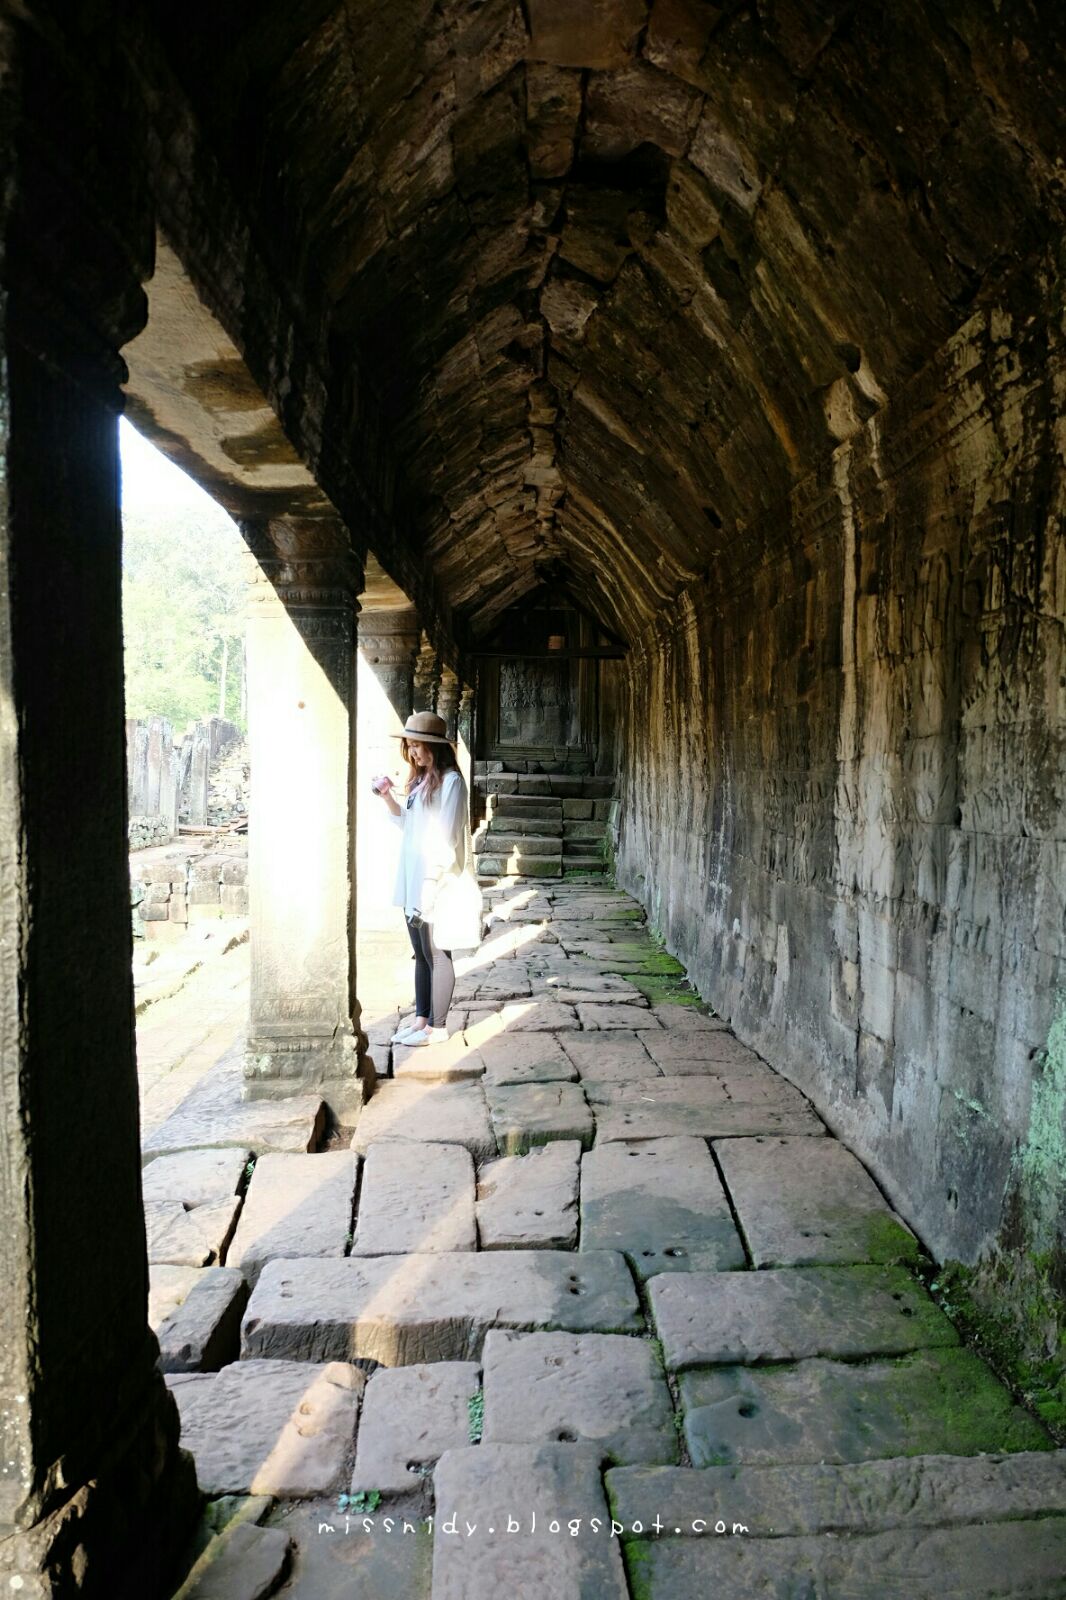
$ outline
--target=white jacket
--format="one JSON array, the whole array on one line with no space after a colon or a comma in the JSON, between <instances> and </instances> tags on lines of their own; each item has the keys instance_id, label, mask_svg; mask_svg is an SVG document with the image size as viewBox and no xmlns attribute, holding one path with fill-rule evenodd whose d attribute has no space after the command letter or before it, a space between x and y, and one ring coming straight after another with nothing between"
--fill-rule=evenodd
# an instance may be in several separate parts
<instances>
[{"instance_id":1,"label":"white jacket","mask_svg":"<svg viewBox=\"0 0 1066 1600\"><path fill-rule=\"evenodd\" d=\"M391 820L404 832L393 903L402 907L406 917L418 910L427 921L431 921L436 885L445 873L462 871L465 866L468 808L467 786L457 770L445 772L439 791L428 802L424 797L424 781L408 796L397 799L403 810Z\"/></svg>"}]
</instances>

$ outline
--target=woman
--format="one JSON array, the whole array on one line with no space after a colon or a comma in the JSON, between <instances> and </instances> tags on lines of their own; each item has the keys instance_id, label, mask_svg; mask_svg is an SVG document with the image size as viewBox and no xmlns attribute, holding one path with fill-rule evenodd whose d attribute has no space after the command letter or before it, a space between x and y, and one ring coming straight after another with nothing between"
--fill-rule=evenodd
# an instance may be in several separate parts
<instances>
[{"instance_id":1,"label":"woman","mask_svg":"<svg viewBox=\"0 0 1066 1600\"><path fill-rule=\"evenodd\" d=\"M450 952L436 947L432 933L435 896L442 877L464 867L469 816L467 791L443 719L430 712L417 712L408 717L401 739L401 752L410 767L404 804L398 803L389 778L374 780L374 791L380 794L403 836L394 903L403 908L415 957L415 1019L393 1036L393 1043L420 1046L447 1040L447 1018L456 979Z\"/></svg>"}]
</instances>

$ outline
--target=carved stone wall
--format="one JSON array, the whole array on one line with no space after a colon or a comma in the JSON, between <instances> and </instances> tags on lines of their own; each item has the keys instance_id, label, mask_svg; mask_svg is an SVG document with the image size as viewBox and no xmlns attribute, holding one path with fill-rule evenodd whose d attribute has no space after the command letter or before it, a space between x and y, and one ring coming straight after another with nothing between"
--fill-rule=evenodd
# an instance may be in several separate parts
<instances>
[{"instance_id":1,"label":"carved stone wall","mask_svg":"<svg viewBox=\"0 0 1066 1600\"><path fill-rule=\"evenodd\" d=\"M639 893L707 996L740 1033L786 1071L868 1161L894 1201L940 1257L990 1260L999 1248L1061 1251L1064 1184L1060 1135L1066 1067L1053 1042L1066 979L1066 553L1063 463L1050 441L1062 427L1066 371L1056 303L1022 322L994 309L975 314L892 406L839 447L756 532L771 550L746 583L693 585L682 598L675 626L648 631L628 665L623 726L622 883Z\"/></svg>"}]
</instances>

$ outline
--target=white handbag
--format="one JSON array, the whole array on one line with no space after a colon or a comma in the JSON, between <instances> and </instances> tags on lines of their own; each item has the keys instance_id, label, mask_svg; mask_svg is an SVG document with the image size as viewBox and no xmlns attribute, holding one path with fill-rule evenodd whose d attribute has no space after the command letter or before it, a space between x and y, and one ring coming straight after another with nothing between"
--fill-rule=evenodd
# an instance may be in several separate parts
<instances>
[{"instance_id":1,"label":"white handbag","mask_svg":"<svg viewBox=\"0 0 1066 1600\"><path fill-rule=\"evenodd\" d=\"M441 950L473 950L480 944L482 937L483 904L481 890L471 869L467 868L459 872L448 873L439 882L434 900L430 925L434 944Z\"/></svg>"}]
</instances>

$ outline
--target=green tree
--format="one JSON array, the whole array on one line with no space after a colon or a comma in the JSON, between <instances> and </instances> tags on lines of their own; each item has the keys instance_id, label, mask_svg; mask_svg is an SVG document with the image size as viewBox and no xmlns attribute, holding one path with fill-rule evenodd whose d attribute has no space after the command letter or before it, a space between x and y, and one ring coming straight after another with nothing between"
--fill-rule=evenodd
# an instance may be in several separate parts
<instances>
[{"instance_id":1,"label":"green tree","mask_svg":"<svg viewBox=\"0 0 1066 1600\"><path fill-rule=\"evenodd\" d=\"M233 521L202 491L126 426L123 430L123 602L127 716L166 715L179 731L187 721L218 713L223 692L223 715L242 726L241 690L244 604L243 541Z\"/></svg>"}]
</instances>

